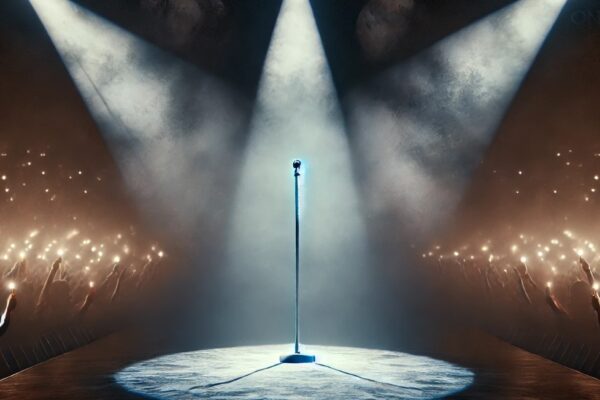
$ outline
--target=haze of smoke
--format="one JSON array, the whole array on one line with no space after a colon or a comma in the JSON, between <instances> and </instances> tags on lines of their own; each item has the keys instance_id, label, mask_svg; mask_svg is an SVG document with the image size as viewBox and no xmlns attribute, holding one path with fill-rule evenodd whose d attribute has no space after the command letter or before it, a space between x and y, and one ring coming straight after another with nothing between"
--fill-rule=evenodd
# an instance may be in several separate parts
<instances>
[{"instance_id":1,"label":"haze of smoke","mask_svg":"<svg viewBox=\"0 0 600 400\"><path fill-rule=\"evenodd\" d=\"M358 151L363 157L364 176L367 180L368 205L374 214L387 214L391 209L400 222L401 230L417 242L441 227L460 199L471 173L482 157L560 8L556 7L549 9L546 4L532 0L522 0L458 32L404 63L393 68L351 94L346 101L350 116L350 126Z\"/></svg>"}]
</instances>

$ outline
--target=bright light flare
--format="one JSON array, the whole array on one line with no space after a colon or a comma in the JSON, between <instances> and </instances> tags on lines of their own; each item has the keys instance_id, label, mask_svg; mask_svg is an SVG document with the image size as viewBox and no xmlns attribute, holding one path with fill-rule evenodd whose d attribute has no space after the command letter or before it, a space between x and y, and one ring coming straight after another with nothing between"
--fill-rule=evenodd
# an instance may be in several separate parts
<instances>
[{"instance_id":1,"label":"bright light flare","mask_svg":"<svg viewBox=\"0 0 600 400\"><path fill-rule=\"evenodd\" d=\"M527 263L528 259L528 257L526 256L521 256L520 258L520 262L524 264Z\"/></svg>"}]
</instances>

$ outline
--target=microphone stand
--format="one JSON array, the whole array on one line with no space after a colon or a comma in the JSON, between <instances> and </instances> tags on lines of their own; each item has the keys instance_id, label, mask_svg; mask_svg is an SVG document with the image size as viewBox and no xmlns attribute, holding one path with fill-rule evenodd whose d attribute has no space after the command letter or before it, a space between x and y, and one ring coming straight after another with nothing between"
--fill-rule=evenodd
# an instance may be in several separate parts
<instances>
[{"instance_id":1,"label":"microphone stand","mask_svg":"<svg viewBox=\"0 0 600 400\"><path fill-rule=\"evenodd\" d=\"M280 356L280 362L285 363L314 363L317 359L314 355L305 354L300 352L299 341L299 290L300 270L299 241L300 237L299 226L299 196L298 179L300 175L299 170L302 162L296 159L293 163L294 172L295 196L295 334L294 353L289 355Z\"/></svg>"}]
</instances>

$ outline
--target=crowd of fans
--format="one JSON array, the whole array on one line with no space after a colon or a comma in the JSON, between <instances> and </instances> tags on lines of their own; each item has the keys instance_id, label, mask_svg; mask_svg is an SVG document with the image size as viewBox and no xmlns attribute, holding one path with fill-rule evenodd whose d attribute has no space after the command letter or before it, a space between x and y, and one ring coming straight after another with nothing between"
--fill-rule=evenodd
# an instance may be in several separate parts
<instances>
[{"instance_id":1,"label":"crowd of fans","mask_svg":"<svg viewBox=\"0 0 600 400\"><path fill-rule=\"evenodd\" d=\"M4 254L0 256L0 266L3 270L0 280L7 293L6 307L0 321L0 346L35 339L36 335L74 323L93 323L101 319L121 317L128 312L134 312L136 305L147 303L156 286L163 280L165 253L155 245L148 246L147 251L140 253L120 233L108 236L99 241L94 241L74 229L59 239L51 239L38 230L33 230L22 240L8 243Z\"/></svg>"},{"instance_id":2,"label":"crowd of fans","mask_svg":"<svg viewBox=\"0 0 600 400\"><path fill-rule=\"evenodd\" d=\"M143 309L152 307L150 301L164 284L166 255L163 249L136 229L138 218L123 187L118 173L108 157L101 157L97 154L68 154L63 147L46 144L23 147L16 143L0 142L0 275L0 299L7 302L0 319L0 377L82 344L120 327L135 316L143 315ZM58 337L60 347L45 339L50 336Z\"/></svg>"},{"instance_id":3,"label":"crowd of fans","mask_svg":"<svg viewBox=\"0 0 600 400\"><path fill-rule=\"evenodd\" d=\"M435 293L443 298L443 313L479 324L500 336L506 336L508 332L526 332L531 339L530 346L535 347L545 340L549 346L552 338L568 343L579 344L600 353L600 300L598 292L600 281L599 271L594 267L600 260L600 253L593 242L580 236L569 230L565 230L559 235L543 239L522 233L511 241L502 240L497 243L487 240L475 245L465 245L458 248L445 249L441 246L434 246L421 255L427 267L424 271L428 280L435 288Z\"/></svg>"},{"instance_id":4,"label":"crowd of fans","mask_svg":"<svg viewBox=\"0 0 600 400\"><path fill-rule=\"evenodd\" d=\"M143 297L144 293L163 272L161 267L165 254L155 245L149 246L147 251L140 255L121 233L107 236L100 241L93 241L76 230L71 230L58 239L50 239L38 230L32 230L24 240L8 243L4 254L0 255L0 265L4 270L0 278L2 285L8 292L7 306L2 317L0 333L4 334L13 332L20 337L23 330L30 332L88 317L94 318L93 313L104 315L115 307L122 308Z\"/></svg>"}]
</instances>

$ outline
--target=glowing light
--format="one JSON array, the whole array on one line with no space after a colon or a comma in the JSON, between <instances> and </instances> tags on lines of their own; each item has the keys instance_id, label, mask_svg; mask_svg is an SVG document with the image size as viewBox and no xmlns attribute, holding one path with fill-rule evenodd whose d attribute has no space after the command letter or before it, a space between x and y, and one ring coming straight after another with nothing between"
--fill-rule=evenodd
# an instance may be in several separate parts
<instances>
[{"instance_id":1,"label":"glowing light","mask_svg":"<svg viewBox=\"0 0 600 400\"><path fill-rule=\"evenodd\" d=\"M565 230L564 232L563 230L563 234L569 238L573 238L574 237L573 233L569 230Z\"/></svg>"},{"instance_id":2,"label":"glowing light","mask_svg":"<svg viewBox=\"0 0 600 400\"><path fill-rule=\"evenodd\" d=\"M420 229L433 226L443 220L461 198L465 187L471 179L470 172L487 148L554 22L565 1L520 0L500 9L455 32L410 58L404 60L370 82L353 90L349 103L352 120L349 127L372 167L371 178L374 182L369 190L377 194L376 204L382 203L407 211L411 224ZM447 165L465 159L470 160L455 166L465 173L456 174L450 179L441 179L445 174L441 171L428 171L428 164ZM470 124L463 115L480 115L477 125ZM511 191L516 201L520 201L522 190L513 187ZM432 145L443 150L434 155L428 150ZM408 196L398 188L410 186L412 193ZM441 73L454 79L431 79ZM457 144L453 138L461 136L464 140ZM392 190L387 190L390 182L397 182ZM460 96L456 95L456 87L461 87ZM399 4L399 1L387 1L386 4ZM411 93L410 99L399 93ZM418 154L428 154L427 160ZM512 172L524 174L522 170Z\"/></svg>"},{"instance_id":3,"label":"glowing light","mask_svg":"<svg viewBox=\"0 0 600 400\"><path fill-rule=\"evenodd\" d=\"M60 257L64 256L65 252L65 251L66 250L61 248L57 250L56 254Z\"/></svg>"},{"instance_id":4,"label":"glowing light","mask_svg":"<svg viewBox=\"0 0 600 400\"><path fill-rule=\"evenodd\" d=\"M528 259L527 256L521 256L520 258L520 262L524 264L527 263Z\"/></svg>"},{"instance_id":5,"label":"glowing light","mask_svg":"<svg viewBox=\"0 0 600 400\"><path fill-rule=\"evenodd\" d=\"M25 251L21 251L19 254L19 258L22 260L26 258L26 253Z\"/></svg>"},{"instance_id":6,"label":"glowing light","mask_svg":"<svg viewBox=\"0 0 600 400\"><path fill-rule=\"evenodd\" d=\"M90 281L89 283L89 287L92 288L94 288L95 284L94 281Z\"/></svg>"},{"instance_id":7,"label":"glowing light","mask_svg":"<svg viewBox=\"0 0 600 400\"><path fill-rule=\"evenodd\" d=\"M455 257L457 257L461 254L457 251L453 251L455 252L453 253Z\"/></svg>"},{"instance_id":8,"label":"glowing light","mask_svg":"<svg viewBox=\"0 0 600 400\"><path fill-rule=\"evenodd\" d=\"M511 247L511 251L512 253L516 253L518 250L518 246L516 245L512 245Z\"/></svg>"},{"instance_id":9,"label":"glowing light","mask_svg":"<svg viewBox=\"0 0 600 400\"><path fill-rule=\"evenodd\" d=\"M121 261L121 257L117 255L116 254L113 258L113 262L115 263L119 263Z\"/></svg>"},{"instance_id":10,"label":"glowing light","mask_svg":"<svg viewBox=\"0 0 600 400\"><path fill-rule=\"evenodd\" d=\"M7 286L9 290L14 291L16 288L16 283L13 281L9 281L7 285Z\"/></svg>"},{"instance_id":11,"label":"glowing light","mask_svg":"<svg viewBox=\"0 0 600 400\"><path fill-rule=\"evenodd\" d=\"M552 288L553 283L550 281L549 280L546 284L546 285L548 288Z\"/></svg>"},{"instance_id":12,"label":"glowing light","mask_svg":"<svg viewBox=\"0 0 600 400\"><path fill-rule=\"evenodd\" d=\"M483 247L482 245L481 251L484 252L488 252L489 248L489 247L484 245Z\"/></svg>"},{"instance_id":13,"label":"glowing light","mask_svg":"<svg viewBox=\"0 0 600 400\"><path fill-rule=\"evenodd\" d=\"M596 282L594 282L594 284L592 286L593 290L598 291L600 288L600 283Z\"/></svg>"},{"instance_id":14,"label":"glowing light","mask_svg":"<svg viewBox=\"0 0 600 400\"><path fill-rule=\"evenodd\" d=\"M157 253L160 258L162 258L164 256L164 252L162 251L160 251Z\"/></svg>"},{"instance_id":15,"label":"glowing light","mask_svg":"<svg viewBox=\"0 0 600 400\"><path fill-rule=\"evenodd\" d=\"M342 111L309 0L284 0L272 36L259 85L245 153L235 197L231 233L228 238L226 253L227 274L235 285L246 281L257 290L261 279L285 279L291 272L274 268L278 264L285 261L286 255L275 248L288 242L293 230L288 229L287 221L294 211L294 179L292 173L292 161L299 158L302 162L299 180L299 204L301 224L309 231L304 236L304 260L313 259L319 264L317 247L323 249L332 265L330 273L360 280L368 274L365 229L360 197L352 171L352 157ZM312 275L307 267L304 277L314 283L323 281L323 277ZM254 204L262 198L276 207L265 204L250 210L246 204ZM264 242L257 243L254 236L257 228L265 233ZM347 202L338 202L338 210L327 196L351 200ZM341 242L333 238L337 229L345 233ZM350 299L350 303L340 304L339 310L347 309L358 299ZM321 229L310 228L320 220ZM280 289L268 288L272 296ZM238 265L246 265L251 268L239 270ZM304 301L311 303L316 300L306 297ZM328 217L326 224L319 215ZM252 277L251 270L256 268L257 273ZM294 85L291 80L302 83Z\"/></svg>"}]
</instances>

